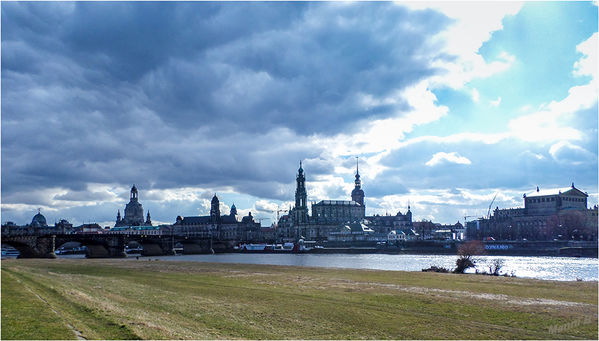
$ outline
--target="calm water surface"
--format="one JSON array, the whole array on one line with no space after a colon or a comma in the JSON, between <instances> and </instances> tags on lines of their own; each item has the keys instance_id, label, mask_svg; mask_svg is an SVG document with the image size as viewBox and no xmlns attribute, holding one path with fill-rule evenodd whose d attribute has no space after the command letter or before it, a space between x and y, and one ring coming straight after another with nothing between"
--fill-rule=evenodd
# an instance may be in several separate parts
<instances>
[{"instance_id":1,"label":"calm water surface","mask_svg":"<svg viewBox=\"0 0 599 341\"><path fill-rule=\"evenodd\" d=\"M454 269L457 256L447 255L400 255L378 254L236 254L190 255L148 257L172 261L187 261L237 263L321 267L415 271L420 271L433 265ZM488 271L488 267L497 259L503 260L504 265L501 272L521 277L550 280L573 281L578 278L586 281L598 279L598 258L546 257L497 256L477 256L477 269Z\"/></svg>"}]
</instances>

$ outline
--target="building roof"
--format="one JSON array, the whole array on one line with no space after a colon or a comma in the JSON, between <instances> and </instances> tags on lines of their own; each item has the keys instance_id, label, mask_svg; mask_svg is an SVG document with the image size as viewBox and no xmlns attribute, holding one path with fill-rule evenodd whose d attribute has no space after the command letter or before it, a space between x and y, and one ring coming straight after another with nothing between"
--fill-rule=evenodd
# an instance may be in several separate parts
<instances>
[{"instance_id":1,"label":"building roof","mask_svg":"<svg viewBox=\"0 0 599 341\"><path fill-rule=\"evenodd\" d=\"M354 223L344 224L341 229L351 231L352 233L367 232L374 232L371 228L361 223L355 222Z\"/></svg>"},{"instance_id":2,"label":"building roof","mask_svg":"<svg viewBox=\"0 0 599 341\"><path fill-rule=\"evenodd\" d=\"M360 204L354 201L334 200L321 200L321 201L313 205L331 205L331 206L335 205L335 206L339 205L344 206L361 206Z\"/></svg>"},{"instance_id":3,"label":"building roof","mask_svg":"<svg viewBox=\"0 0 599 341\"><path fill-rule=\"evenodd\" d=\"M552 196L554 195L565 194L583 196L588 197L588 195L576 188L572 185L571 187L558 188L548 189L543 189L543 190L536 188L539 190L528 193L526 193L526 197L531 197Z\"/></svg>"},{"instance_id":4,"label":"building roof","mask_svg":"<svg viewBox=\"0 0 599 341\"><path fill-rule=\"evenodd\" d=\"M222 216L220 217L221 221L221 223L238 223L237 218L236 220L235 216L227 215L226 216Z\"/></svg>"},{"instance_id":5,"label":"building roof","mask_svg":"<svg viewBox=\"0 0 599 341\"><path fill-rule=\"evenodd\" d=\"M189 217L184 217L182 221L184 225L185 224L207 224L212 222L211 216L193 216Z\"/></svg>"}]
</instances>

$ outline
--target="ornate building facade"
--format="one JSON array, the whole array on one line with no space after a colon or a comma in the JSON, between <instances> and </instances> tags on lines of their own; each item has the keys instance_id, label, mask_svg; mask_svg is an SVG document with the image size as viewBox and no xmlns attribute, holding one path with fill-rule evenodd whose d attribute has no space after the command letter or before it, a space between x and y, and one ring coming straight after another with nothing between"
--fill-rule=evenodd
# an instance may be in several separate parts
<instances>
[{"instance_id":1,"label":"ornate building facade","mask_svg":"<svg viewBox=\"0 0 599 341\"><path fill-rule=\"evenodd\" d=\"M233 244L240 242L248 242L259 241L261 237L260 234L261 229L260 223L255 222L251 213L247 216L241 218L240 222L237 217L237 210L235 204L232 204L229 215L221 215L220 208L220 201L215 193L211 201L210 215L206 216L190 216L184 217L178 216L173 227L175 235L183 233L190 236L194 236L204 238L211 237L212 239L227 242Z\"/></svg>"},{"instance_id":2,"label":"ornate building facade","mask_svg":"<svg viewBox=\"0 0 599 341\"><path fill-rule=\"evenodd\" d=\"M386 238L390 230L394 228L412 227L412 214L409 208L406 214L399 212L394 216L381 216L377 215L368 217L365 213L365 195L363 190L359 172L359 164L356 162L355 186L351 193L351 200L322 200L311 205L311 215L309 215L306 202L307 197L304 171L301 162L296 179L295 206L289 210L289 214L281 217L277 225L277 239L285 241L296 240L300 238L319 241L327 240L332 233L337 233L341 227L351 224L364 224L382 239Z\"/></svg>"},{"instance_id":3,"label":"ornate building facade","mask_svg":"<svg viewBox=\"0 0 599 341\"><path fill-rule=\"evenodd\" d=\"M537 187L535 191L523 195L524 208L494 209L492 216L467 223L467 235L469 239L478 239L493 238L499 240L551 240L555 239L580 240L597 240L597 206L587 209L587 201L588 195L575 187L573 183L571 187L542 190Z\"/></svg>"}]
</instances>

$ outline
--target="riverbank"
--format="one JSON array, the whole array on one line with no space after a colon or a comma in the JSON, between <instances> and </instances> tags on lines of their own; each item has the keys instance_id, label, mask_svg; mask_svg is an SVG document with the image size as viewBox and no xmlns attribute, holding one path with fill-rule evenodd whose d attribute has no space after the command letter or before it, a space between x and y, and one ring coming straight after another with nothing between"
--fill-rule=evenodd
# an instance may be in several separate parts
<instances>
[{"instance_id":1,"label":"riverbank","mask_svg":"<svg viewBox=\"0 0 599 341\"><path fill-rule=\"evenodd\" d=\"M44 339L77 338L77 333L88 339L329 339L519 339L523 338L548 339L597 338L597 282L560 282L487 276L388 271L187 262L173 262L149 259L93 260L89 259L29 260L7 260L2 262L2 339Z\"/></svg>"}]
</instances>

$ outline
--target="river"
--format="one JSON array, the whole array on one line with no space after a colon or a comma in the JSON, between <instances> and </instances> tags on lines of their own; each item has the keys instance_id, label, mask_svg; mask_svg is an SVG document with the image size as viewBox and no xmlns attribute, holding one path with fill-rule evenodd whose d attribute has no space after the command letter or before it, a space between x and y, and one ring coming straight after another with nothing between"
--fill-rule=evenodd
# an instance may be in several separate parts
<instances>
[{"instance_id":1,"label":"river","mask_svg":"<svg viewBox=\"0 0 599 341\"><path fill-rule=\"evenodd\" d=\"M235 263L320 267L391 270L398 271L420 271L433 265L449 268L454 268L457 256L449 255L420 255L360 254L259 254L225 253L226 254L162 256L148 258L175 261L189 261ZM598 258L548 257L510 256L476 256L477 269L481 271L486 270L497 259L501 259L504 263L500 273L522 277L548 280L573 281L580 279L586 281L598 279ZM475 272L473 268L468 272Z\"/></svg>"},{"instance_id":2,"label":"river","mask_svg":"<svg viewBox=\"0 0 599 341\"><path fill-rule=\"evenodd\" d=\"M202 255L188 255L139 257L139 259L158 259L172 261L186 261L277 265L363 269L372 269L398 271L420 271L433 265L450 269L454 268L457 256L452 255L366 254L261 254L225 253L224 254ZM598 258L551 257L519 256L476 256L476 270L489 272L488 267L497 259L501 259L503 263L500 273L521 277L547 280L574 281L578 279L586 281L598 280L599 274ZM61 258L85 258L82 254L57 256ZM124 260L136 260L136 255L130 255ZM475 269L470 269L466 272L475 272Z\"/></svg>"}]
</instances>

